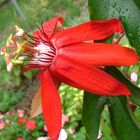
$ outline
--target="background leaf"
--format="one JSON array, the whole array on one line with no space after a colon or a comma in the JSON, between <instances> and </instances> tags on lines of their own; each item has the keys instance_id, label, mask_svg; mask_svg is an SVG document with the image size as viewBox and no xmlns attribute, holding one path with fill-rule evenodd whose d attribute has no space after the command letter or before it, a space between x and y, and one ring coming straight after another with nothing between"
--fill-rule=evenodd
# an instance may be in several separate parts
<instances>
[{"instance_id":1,"label":"background leaf","mask_svg":"<svg viewBox=\"0 0 140 140\"><path fill-rule=\"evenodd\" d=\"M127 36L132 47L135 47L136 50L139 56L140 56L140 1L138 0L102 0L103 1L97 0L88 0L89 4L89 8L90 14L91 19L106 19L114 17L118 17L118 18L122 17L122 22Z\"/></svg>"},{"instance_id":2,"label":"background leaf","mask_svg":"<svg viewBox=\"0 0 140 140\"><path fill-rule=\"evenodd\" d=\"M83 120L86 131L88 135L88 138L91 140L96 140L98 135L100 122L100 117L102 112L104 108L104 106L106 102L106 98L98 96L99 95L94 95L87 92L85 92L84 95L83 110Z\"/></svg>"},{"instance_id":3,"label":"background leaf","mask_svg":"<svg viewBox=\"0 0 140 140\"><path fill-rule=\"evenodd\" d=\"M108 103L110 114L110 118L112 126L112 127L116 135L118 140L139 140L140 136L140 129L138 125L137 126L138 122L135 120L134 116L127 103L127 97L123 96L119 96L121 97L113 97L111 100L111 96L109 101Z\"/></svg>"},{"instance_id":4,"label":"background leaf","mask_svg":"<svg viewBox=\"0 0 140 140\"><path fill-rule=\"evenodd\" d=\"M140 20L140 9L139 11L140 6L140 2L137 0L108 0L102 0L104 1L96 0L88 0L89 4L90 18L93 20L97 19L99 20L104 19L108 19L113 17L117 17L118 18L122 17L122 21L126 32L126 34L130 43L136 50L139 55L140 55L140 24L139 26ZM140 131L139 124L136 120L127 103L127 97L121 96L119 97L108 97L108 103L110 114L111 124L116 136L118 140L139 140L140 136ZM129 89L132 93L134 95L130 98L139 105L140 97L139 92L140 90L127 79L119 72L119 70L114 67L107 67L106 70L109 73L117 79L125 84Z\"/></svg>"},{"instance_id":5,"label":"background leaf","mask_svg":"<svg viewBox=\"0 0 140 140\"><path fill-rule=\"evenodd\" d=\"M124 76L117 68L113 67L106 67L105 70L114 77L126 85L131 92L132 94L133 95L129 98L133 101L132 102L140 106L140 89L129 81L125 76L124 78Z\"/></svg>"}]
</instances>

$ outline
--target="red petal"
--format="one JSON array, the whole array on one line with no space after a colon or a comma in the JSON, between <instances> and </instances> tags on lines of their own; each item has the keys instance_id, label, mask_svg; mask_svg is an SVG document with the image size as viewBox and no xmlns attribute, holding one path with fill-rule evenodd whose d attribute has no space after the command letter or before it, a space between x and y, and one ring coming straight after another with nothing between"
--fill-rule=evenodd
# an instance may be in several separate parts
<instances>
[{"instance_id":1,"label":"red petal","mask_svg":"<svg viewBox=\"0 0 140 140\"><path fill-rule=\"evenodd\" d=\"M83 41L88 40L102 40L107 38L116 32L118 32L123 33L124 31L122 26L118 19L114 18L113 19L107 20L95 21L87 22L83 24L70 28L56 34L52 37L52 41L55 46L57 47L61 47L66 45Z\"/></svg>"},{"instance_id":2,"label":"red petal","mask_svg":"<svg viewBox=\"0 0 140 140\"><path fill-rule=\"evenodd\" d=\"M58 22L62 22L61 23L63 22L63 18L59 17L54 17L56 18L53 18L49 20L43 24L43 29L44 27L45 32L50 39L51 37L54 32L56 26Z\"/></svg>"},{"instance_id":3,"label":"red petal","mask_svg":"<svg viewBox=\"0 0 140 140\"><path fill-rule=\"evenodd\" d=\"M59 56L60 57L57 57L52 68L61 75L59 76L58 74L58 78L63 81L63 82L72 86L78 88L88 91L95 94L106 95L110 95L114 96L121 95L131 95L129 91L126 87L125 85L115 79L110 75L98 68L93 66L83 65L73 60L69 59L68 58Z\"/></svg>"},{"instance_id":4,"label":"red petal","mask_svg":"<svg viewBox=\"0 0 140 140\"><path fill-rule=\"evenodd\" d=\"M63 18L59 17L54 17L56 18L52 18L48 20L48 21L43 24L43 28L45 33L48 37L48 38L52 38L50 37L53 35L55 28L56 27L58 22L62 23L63 22ZM38 31L34 31L33 34L37 37L39 37L38 34L41 36L42 36L42 32L41 34L40 30L36 30Z\"/></svg>"},{"instance_id":5,"label":"red petal","mask_svg":"<svg viewBox=\"0 0 140 140\"><path fill-rule=\"evenodd\" d=\"M41 86L42 100L42 107L44 118L47 126L49 137L50 135L51 140L57 140L61 129L61 125L62 113L60 97L54 84L53 81L52 77L49 71L47 70L48 71L41 72L40 75Z\"/></svg>"},{"instance_id":6,"label":"red petal","mask_svg":"<svg viewBox=\"0 0 140 140\"><path fill-rule=\"evenodd\" d=\"M73 44L73 45L61 48L58 51L58 55L65 56L69 58L73 59L80 62L81 63L90 64L98 66L113 66L111 65L120 66L128 66L137 63L139 59L134 50L129 48L123 47L118 45L99 43L81 43L77 44Z\"/></svg>"}]
</instances>

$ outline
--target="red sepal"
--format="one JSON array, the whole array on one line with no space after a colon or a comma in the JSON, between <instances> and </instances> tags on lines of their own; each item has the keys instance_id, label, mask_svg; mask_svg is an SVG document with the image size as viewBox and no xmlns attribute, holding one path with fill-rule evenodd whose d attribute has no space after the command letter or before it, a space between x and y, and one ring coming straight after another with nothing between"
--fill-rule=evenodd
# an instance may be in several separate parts
<instances>
[{"instance_id":1,"label":"red sepal","mask_svg":"<svg viewBox=\"0 0 140 140\"><path fill-rule=\"evenodd\" d=\"M51 139L52 140L58 140L59 135L61 128L62 113L60 97L54 84L53 81L52 77L49 71L50 70L46 70L46 71L41 72L39 76L40 77L41 85L42 104L42 109L44 117L48 131L49 136Z\"/></svg>"},{"instance_id":2,"label":"red sepal","mask_svg":"<svg viewBox=\"0 0 140 140\"><path fill-rule=\"evenodd\" d=\"M124 31L122 26L118 19L114 18L113 19L107 20L96 20L89 22L84 23L74 27L70 28L67 29L54 35L51 40L54 45L58 48L63 47L67 45L83 41L90 40L101 40L105 39L109 37L115 33L118 32L123 33Z\"/></svg>"},{"instance_id":3,"label":"red sepal","mask_svg":"<svg viewBox=\"0 0 140 140\"><path fill-rule=\"evenodd\" d=\"M102 70L94 66L84 65L73 60L67 58L63 56L58 56L54 63L53 67L52 68L59 74L58 78L63 82L74 87L88 91L94 94L97 94L105 96L112 95L112 96L125 95L131 95L131 94L125 85L113 78L113 77Z\"/></svg>"},{"instance_id":4,"label":"red sepal","mask_svg":"<svg viewBox=\"0 0 140 140\"><path fill-rule=\"evenodd\" d=\"M139 59L134 50L133 49L113 44L97 43L79 43L77 44L69 45L65 47L59 49L58 51L58 55L65 56L69 58L76 60L74 61L78 61L81 63L88 64L96 66L129 66L137 63Z\"/></svg>"},{"instance_id":5,"label":"red sepal","mask_svg":"<svg viewBox=\"0 0 140 140\"><path fill-rule=\"evenodd\" d=\"M52 36L54 32L55 28L56 27L58 22L62 23L63 22L63 18L59 17L54 17L56 18L52 18L48 20L48 21L43 24L43 30L42 31L38 30L33 32L34 36L38 38L40 38L40 36L43 40L47 40L48 37L50 39Z\"/></svg>"}]
</instances>

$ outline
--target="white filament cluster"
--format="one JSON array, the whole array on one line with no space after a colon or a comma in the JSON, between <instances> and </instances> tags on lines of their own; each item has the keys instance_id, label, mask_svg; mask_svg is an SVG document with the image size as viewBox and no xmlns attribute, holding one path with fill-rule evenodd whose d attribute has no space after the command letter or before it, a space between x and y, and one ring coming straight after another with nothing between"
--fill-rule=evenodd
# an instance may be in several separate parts
<instances>
[{"instance_id":1,"label":"white filament cluster","mask_svg":"<svg viewBox=\"0 0 140 140\"><path fill-rule=\"evenodd\" d=\"M33 63L31 64L36 64L48 66L51 64L55 55L55 51L48 45L45 44L41 42L38 46L37 44L37 48L36 46L35 48L38 52L34 54L34 57L31 62Z\"/></svg>"}]
</instances>

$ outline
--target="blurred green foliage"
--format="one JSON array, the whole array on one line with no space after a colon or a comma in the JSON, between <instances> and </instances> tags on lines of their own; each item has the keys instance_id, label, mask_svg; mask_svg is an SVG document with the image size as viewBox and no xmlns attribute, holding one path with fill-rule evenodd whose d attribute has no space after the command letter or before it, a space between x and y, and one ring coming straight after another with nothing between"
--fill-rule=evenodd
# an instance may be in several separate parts
<instances>
[{"instance_id":1,"label":"blurred green foliage","mask_svg":"<svg viewBox=\"0 0 140 140\"><path fill-rule=\"evenodd\" d=\"M76 1L72 0L55 0L54 2L51 0L29 0L31 1L25 0L17 0L18 7L21 9L22 15L17 10L12 0L0 8L0 48L4 45L10 33L14 33L14 26L17 25L23 28L27 31L30 32L37 29L35 22L36 23L40 24L40 23L48 20L49 18L57 16L62 16L64 19L64 26L73 26L78 24L89 20L87 5L87 1L80 0ZM36 84L33 84L34 76L34 72L28 72L21 76L19 76L20 71L20 67L16 67L12 72L8 73L6 70L4 59L0 56L0 112L4 112L18 108L25 108L28 112L30 107L26 105L27 103L25 98L29 98L30 104L33 95L36 88ZM78 140L85 140L85 130L82 123L81 119L83 92L63 84L60 88L61 97L63 106L63 113L69 116L70 118L69 122L65 126L66 131L67 129L69 140L75 139ZM7 135L16 135L19 133L24 134L18 131L21 131L21 129L16 130L18 128L15 124L15 128L11 132L11 128L6 128L5 131L3 129L3 134L1 138L6 136L8 130L10 130L10 133ZM30 136L32 137L27 138L28 132L24 131L26 140L36 137ZM24 107L27 106L28 108ZM21 104L21 106L18 105Z\"/></svg>"},{"instance_id":2,"label":"blurred green foliage","mask_svg":"<svg viewBox=\"0 0 140 140\"><path fill-rule=\"evenodd\" d=\"M9 1L6 0L4 1L8 3L4 3L0 8L0 48L5 45L6 40L10 33L14 33L14 26L17 25L21 27L30 32L31 31L36 29L37 28L35 23L41 23L42 21L46 21L50 18L56 16L62 16L64 19L64 25L71 26L87 20L88 20L88 16L87 3L86 1L84 2L81 0L76 1L70 0L65 1L61 0L55 0L57 1L53 2L50 0L29 0L31 1L25 0L17 0L16 3L17 6L15 6L14 1L15 0ZM15 107L18 100L23 97L23 90L25 90L26 92L26 87L23 88L23 84L28 78L31 83L34 73L30 72L26 73L22 76L19 76L20 71L20 67L16 68L11 73L7 73L4 59L0 56L0 92L2 104L0 107L0 111L4 111L12 107L11 103L15 103ZM0 4L4 2L0 1ZM18 5L19 11L17 8ZM4 108L1 106L5 106ZM14 96L14 98L11 97ZM7 103L4 102L6 101Z\"/></svg>"},{"instance_id":3,"label":"blurred green foliage","mask_svg":"<svg viewBox=\"0 0 140 140\"><path fill-rule=\"evenodd\" d=\"M25 140L32 140L38 138L39 136L43 136L46 132L43 129L43 128L45 124L43 121L43 117L41 116L38 117L33 120L35 123L35 128L32 130L26 128L26 123L27 120L31 120L29 116L25 115L23 116L25 117L21 118L18 117L18 112L17 114L16 110L13 112L6 112L6 113L3 117L0 122L1 123L3 122L5 125L3 129L1 129L0 138L2 140L16 140L18 138L23 138ZM21 123L19 123L19 120L21 119L25 119L26 121Z\"/></svg>"},{"instance_id":4,"label":"blurred green foliage","mask_svg":"<svg viewBox=\"0 0 140 140\"><path fill-rule=\"evenodd\" d=\"M49 0L29 0L31 1L25 0L17 0L17 3L24 17L24 20L17 10L12 1L8 4L7 5L0 8L0 18L2 19L0 23L0 31L3 32L8 29L11 31L13 31L13 25L17 24L25 29L32 29L36 28L36 27L35 23L39 23L43 21L43 22L47 20L52 17L58 16L62 16L65 20L65 21L64 25L71 26L73 25L70 23L76 24L80 23L80 22L88 20L89 14L88 16L87 1L78 0L78 1L69 0L63 1L65 0L57 0L53 1Z\"/></svg>"}]
</instances>

